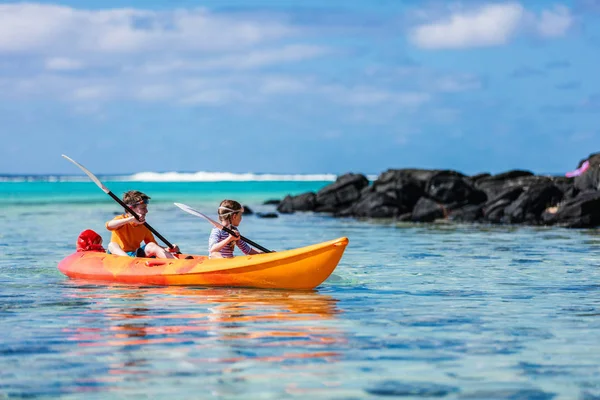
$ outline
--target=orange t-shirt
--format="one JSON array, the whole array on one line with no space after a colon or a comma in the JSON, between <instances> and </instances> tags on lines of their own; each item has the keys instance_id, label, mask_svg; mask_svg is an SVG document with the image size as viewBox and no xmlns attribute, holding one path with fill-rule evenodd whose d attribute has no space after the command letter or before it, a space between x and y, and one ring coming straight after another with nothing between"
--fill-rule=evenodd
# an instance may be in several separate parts
<instances>
[{"instance_id":1,"label":"orange t-shirt","mask_svg":"<svg viewBox=\"0 0 600 400\"><path fill-rule=\"evenodd\" d=\"M156 243L156 241L150 230L144 225L139 225L135 226L131 224L126 224L114 230L112 230L111 241L116 243L126 252L134 251L138 249L143 240L146 244L151 242ZM113 220L123 219L129 217L125 215L118 215Z\"/></svg>"}]
</instances>

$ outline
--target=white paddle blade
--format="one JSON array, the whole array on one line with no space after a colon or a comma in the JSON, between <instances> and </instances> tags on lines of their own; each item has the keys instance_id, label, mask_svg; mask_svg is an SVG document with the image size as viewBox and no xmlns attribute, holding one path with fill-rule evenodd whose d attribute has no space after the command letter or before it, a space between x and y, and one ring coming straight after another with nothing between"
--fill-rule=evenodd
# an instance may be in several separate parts
<instances>
[{"instance_id":1,"label":"white paddle blade","mask_svg":"<svg viewBox=\"0 0 600 400\"><path fill-rule=\"evenodd\" d=\"M99 179L83 166L74 160L67 156L63 154L61 156L71 162L77 166L99 187L107 194L111 191L107 188L101 183Z\"/></svg>"},{"instance_id":2,"label":"white paddle blade","mask_svg":"<svg viewBox=\"0 0 600 400\"><path fill-rule=\"evenodd\" d=\"M222 229L223 229L223 225L213 220L209 217L199 211L196 210L184 204L180 203L174 203L177 207L184 211L188 213L205 219L217 228Z\"/></svg>"}]
</instances>

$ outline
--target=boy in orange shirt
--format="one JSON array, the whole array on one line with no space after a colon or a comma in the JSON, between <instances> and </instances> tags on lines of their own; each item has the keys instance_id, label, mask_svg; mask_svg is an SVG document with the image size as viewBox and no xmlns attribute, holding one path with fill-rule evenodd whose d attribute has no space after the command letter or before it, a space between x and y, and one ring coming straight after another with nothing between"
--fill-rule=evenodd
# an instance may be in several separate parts
<instances>
[{"instance_id":1,"label":"boy in orange shirt","mask_svg":"<svg viewBox=\"0 0 600 400\"><path fill-rule=\"evenodd\" d=\"M145 221L145 217L148 212L147 205L151 198L144 193L133 190L125 193L122 200L127 205L140 217L139 221L132 215L127 212L114 218L106 223L106 228L112 232L110 243L108 245L107 253L124 256L139 257L176 258L171 252L178 252L179 248L176 245L171 249L164 248L158 245L151 231L144 225ZM142 240L145 244L140 246Z\"/></svg>"}]
</instances>

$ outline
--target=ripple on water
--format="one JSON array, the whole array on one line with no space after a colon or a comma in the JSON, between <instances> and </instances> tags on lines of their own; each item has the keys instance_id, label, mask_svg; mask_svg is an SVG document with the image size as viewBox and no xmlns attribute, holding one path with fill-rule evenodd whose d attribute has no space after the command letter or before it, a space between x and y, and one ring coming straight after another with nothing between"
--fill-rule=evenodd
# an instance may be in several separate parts
<instances>
[{"instance_id":1,"label":"ripple on water","mask_svg":"<svg viewBox=\"0 0 600 400\"><path fill-rule=\"evenodd\" d=\"M516 367L517 369L521 370L523 375L538 376L554 377L561 376L569 376L574 373L578 366L571 365L554 365L548 364L544 365L540 364L524 362L519 362ZM580 366L578 367L582 367L587 368L587 366Z\"/></svg>"},{"instance_id":2,"label":"ripple on water","mask_svg":"<svg viewBox=\"0 0 600 400\"><path fill-rule=\"evenodd\" d=\"M550 339L556 337L548 330L535 327L515 326L516 327L511 327L504 330L504 333L508 336L516 337L526 339Z\"/></svg>"},{"instance_id":3,"label":"ripple on water","mask_svg":"<svg viewBox=\"0 0 600 400\"><path fill-rule=\"evenodd\" d=\"M453 386L433 383L419 382L406 382L394 380L386 380L375 384L370 387L365 389L367 393L380 396L404 396L427 397L443 397L453 393L459 393L459 388Z\"/></svg>"},{"instance_id":4,"label":"ripple on water","mask_svg":"<svg viewBox=\"0 0 600 400\"><path fill-rule=\"evenodd\" d=\"M459 399L480 400L550 400L555 398L556 394L538 389L501 389L497 390L485 390L462 394L458 397Z\"/></svg>"},{"instance_id":5,"label":"ripple on water","mask_svg":"<svg viewBox=\"0 0 600 400\"><path fill-rule=\"evenodd\" d=\"M303 292L200 288L171 288L87 283L67 280L56 270L56 263L73 250L76 234L87 227L100 230L118 207L104 203L101 209L87 205L77 208L77 218L65 218L63 205L39 205L41 213L24 210L8 212L0 207L3 228L0 255L0 328L5 334L0 349L0 377L0 394L12 397L94 397L99 399L133 397L264 399L295 398L338 399L390 397L403 398L524 399L592 399L599 394L597 361L600 326L598 295L600 249L595 231L468 226L381 225L297 213L274 220L246 219L244 234L277 250L295 247L346 235L351 241L336 272L315 291ZM174 215L167 205L151 209L152 225L184 248L203 253L209 228L190 217Z\"/></svg>"}]
</instances>

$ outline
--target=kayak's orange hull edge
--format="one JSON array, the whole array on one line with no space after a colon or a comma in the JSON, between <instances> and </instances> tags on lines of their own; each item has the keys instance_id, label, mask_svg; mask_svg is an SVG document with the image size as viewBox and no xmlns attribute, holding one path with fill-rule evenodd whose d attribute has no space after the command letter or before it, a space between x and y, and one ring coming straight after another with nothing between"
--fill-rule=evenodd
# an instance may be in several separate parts
<instances>
[{"instance_id":1,"label":"kayak's orange hull edge","mask_svg":"<svg viewBox=\"0 0 600 400\"><path fill-rule=\"evenodd\" d=\"M204 256L196 256L192 259L161 260L155 259L122 257L98 252L77 252L66 257L58 265L58 269L69 278L134 284L219 286L290 289L313 289L327 279L337 266L348 243L348 238L342 237L337 239L300 248L278 252L248 256L240 256L229 259L209 259Z\"/></svg>"}]
</instances>

